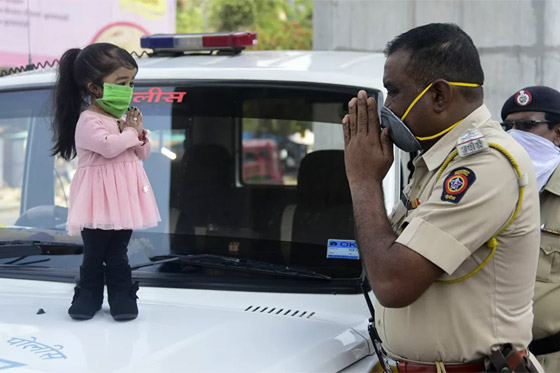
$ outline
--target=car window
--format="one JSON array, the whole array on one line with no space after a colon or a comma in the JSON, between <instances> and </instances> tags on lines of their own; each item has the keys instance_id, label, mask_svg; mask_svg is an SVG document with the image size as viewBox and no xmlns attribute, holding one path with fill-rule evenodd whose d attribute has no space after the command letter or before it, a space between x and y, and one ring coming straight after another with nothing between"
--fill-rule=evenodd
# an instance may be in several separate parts
<instances>
[{"instance_id":1,"label":"car window","mask_svg":"<svg viewBox=\"0 0 560 373\"><path fill-rule=\"evenodd\" d=\"M0 123L0 203L1 207L0 218L0 224L5 225L14 224L19 216L21 201L21 189L22 185L25 154L25 150L30 119L28 116L19 120L15 118L5 118Z\"/></svg>"},{"instance_id":2,"label":"car window","mask_svg":"<svg viewBox=\"0 0 560 373\"><path fill-rule=\"evenodd\" d=\"M334 93L317 90L303 88L269 89L257 88L246 91L248 97L242 101L242 146L243 158L242 179L243 183L265 185L276 184L296 186L300 163L305 156L313 151L333 149L343 150L344 146L340 123L346 96L339 93L338 97Z\"/></svg>"},{"instance_id":3,"label":"car window","mask_svg":"<svg viewBox=\"0 0 560 373\"><path fill-rule=\"evenodd\" d=\"M359 278L362 270L359 259L329 256L328 240L354 240L354 230L351 200L344 169L343 142L341 120L356 89L329 85L267 82L219 82L212 81L166 85L155 82L137 82L132 104L140 108L144 116L144 127L149 131L152 153L143 164L152 185L162 220L158 227L135 231L129 247L129 257L132 265L149 262L149 258L158 255L215 254L309 269L336 278ZM14 230L19 227L34 228L33 234L77 241L81 239L64 237L71 179L77 168L77 160L66 162L51 156L52 138L48 106L51 90L46 89L21 92L0 92L0 145L1 199L0 224L13 228L1 227L3 237L18 238ZM55 258L48 263L52 266L76 267L77 259ZM149 273L178 271L174 266L144 267L137 271Z\"/></svg>"},{"instance_id":4,"label":"car window","mask_svg":"<svg viewBox=\"0 0 560 373\"><path fill-rule=\"evenodd\" d=\"M29 149L29 139L30 133L40 131L40 128L44 129L48 116L45 111L45 104L49 97L47 89L39 91L27 91L0 93L0 225L13 225L17 224L22 212L42 198L50 199L51 205L53 195L52 191L54 186L42 184L46 193L35 192L33 187L27 188L29 182L24 182L25 170L30 166L26 156ZM46 150L44 145L36 141L38 150ZM44 182L50 182L54 180L51 174ZM53 174L53 168L51 164L49 172ZM45 143L50 144L48 137ZM43 156L49 156L43 152Z\"/></svg>"},{"instance_id":5,"label":"car window","mask_svg":"<svg viewBox=\"0 0 560 373\"><path fill-rule=\"evenodd\" d=\"M242 145L243 158L242 171L242 181L247 184L271 185L276 184L296 186L299 167L302 160L306 155L316 150L327 149L334 149L343 150L344 146L340 131L342 127L336 123L301 121L278 119L243 118L242 123L243 138Z\"/></svg>"}]
</instances>

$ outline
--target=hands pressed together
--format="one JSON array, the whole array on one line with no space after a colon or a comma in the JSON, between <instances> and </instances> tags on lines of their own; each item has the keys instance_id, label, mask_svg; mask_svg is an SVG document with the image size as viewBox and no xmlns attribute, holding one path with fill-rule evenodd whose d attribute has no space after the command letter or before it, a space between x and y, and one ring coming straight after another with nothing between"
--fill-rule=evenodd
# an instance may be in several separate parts
<instances>
[{"instance_id":1,"label":"hands pressed together","mask_svg":"<svg viewBox=\"0 0 560 373\"><path fill-rule=\"evenodd\" d=\"M347 177L351 185L357 182L374 182L381 183L393 163L393 145L387 127L381 131L376 102L372 97L367 97L366 91L360 90L357 97L353 98L348 104L349 112L342 120L343 125L345 148L345 161Z\"/></svg>"},{"instance_id":2,"label":"hands pressed together","mask_svg":"<svg viewBox=\"0 0 560 373\"><path fill-rule=\"evenodd\" d=\"M138 108L133 106L133 107L129 108L126 114L126 117L124 121L120 120L118 121L121 132L127 127L131 127L137 131L139 137L142 136L143 130L144 132L143 125L143 118L142 114Z\"/></svg>"}]
</instances>

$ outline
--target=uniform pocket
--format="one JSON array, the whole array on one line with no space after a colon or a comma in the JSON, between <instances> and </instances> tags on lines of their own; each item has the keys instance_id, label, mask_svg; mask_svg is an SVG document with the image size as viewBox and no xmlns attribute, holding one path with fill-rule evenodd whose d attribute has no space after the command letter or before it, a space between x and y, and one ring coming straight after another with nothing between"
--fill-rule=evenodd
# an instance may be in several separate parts
<instances>
[{"instance_id":1,"label":"uniform pocket","mask_svg":"<svg viewBox=\"0 0 560 373\"><path fill-rule=\"evenodd\" d=\"M537 276L537 280L543 282L560 282L560 235L550 234L552 233L541 232L541 240Z\"/></svg>"}]
</instances>

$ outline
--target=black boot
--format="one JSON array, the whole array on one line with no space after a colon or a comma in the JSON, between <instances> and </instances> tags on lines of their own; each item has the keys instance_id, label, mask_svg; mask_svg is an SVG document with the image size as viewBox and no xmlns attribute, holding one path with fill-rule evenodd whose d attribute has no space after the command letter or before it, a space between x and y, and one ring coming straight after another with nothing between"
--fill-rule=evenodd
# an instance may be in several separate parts
<instances>
[{"instance_id":1,"label":"black boot","mask_svg":"<svg viewBox=\"0 0 560 373\"><path fill-rule=\"evenodd\" d=\"M138 309L136 300L138 299L136 293L139 287L137 282L132 283L131 274L131 267L127 264L125 265L107 266L105 271L108 294L108 298L111 314L115 320L120 321L131 320L136 318L138 314Z\"/></svg>"},{"instance_id":2,"label":"black boot","mask_svg":"<svg viewBox=\"0 0 560 373\"><path fill-rule=\"evenodd\" d=\"M103 289L104 285L103 270L103 266L93 267L80 266L80 278L74 289L75 291L71 306L68 311L68 313L73 319L82 320L87 320L92 318L99 309L100 311L103 301Z\"/></svg>"}]
</instances>

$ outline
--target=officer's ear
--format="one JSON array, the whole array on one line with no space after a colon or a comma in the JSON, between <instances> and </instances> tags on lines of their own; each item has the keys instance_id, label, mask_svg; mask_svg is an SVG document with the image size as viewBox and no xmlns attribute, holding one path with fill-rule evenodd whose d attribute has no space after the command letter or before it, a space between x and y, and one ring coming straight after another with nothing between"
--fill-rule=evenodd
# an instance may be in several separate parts
<instances>
[{"instance_id":1,"label":"officer's ear","mask_svg":"<svg viewBox=\"0 0 560 373\"><path fill-rule=\"evenodd\" d=\"M555 145L556 146L560 146L560 124L557 124L554 128L554 138L553 142Z\"/></svg>"},{"instance_id":2,"label":"officer's ear","mask_svg":"<svg viewBox=\"0 0 560 373\"><path fill-rule=\"evenodd\" d=\"M436 113L440 113L448 109L450 105L453 98L454 93L451 85L446 81L442 79L437 79L439 80L434 81L430 90L432 94L431 96L433 101L433 108Z\"/></svg>"}]
</instances>

